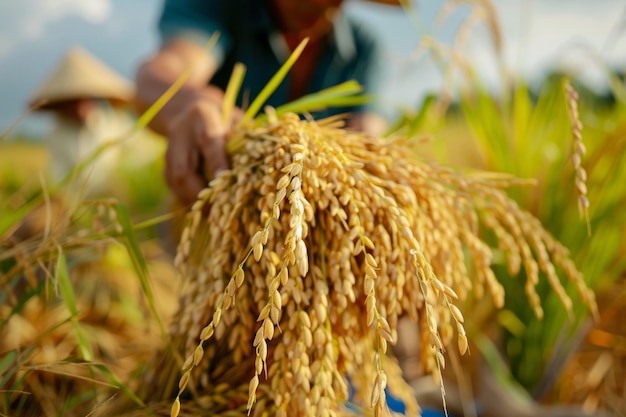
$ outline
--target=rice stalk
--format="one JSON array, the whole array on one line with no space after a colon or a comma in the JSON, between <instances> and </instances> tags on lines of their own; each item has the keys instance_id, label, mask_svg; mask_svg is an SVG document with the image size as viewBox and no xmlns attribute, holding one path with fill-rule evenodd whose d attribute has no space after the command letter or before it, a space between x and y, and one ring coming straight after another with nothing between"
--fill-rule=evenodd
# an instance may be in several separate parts
<instances>
[{"instance_id":1,"label":"rice stalk","mask_svg":"<svg viewBox=\"0 0 626 417\"><path fill-rule=\"evenodd\" d=\"M585 169L582 165L582 160L586 152L586 148L583 141L582 135L583 125L579 116L578 106L579 96L577 92L568 80L565 80L564 86L568 112L572 128L573 143L572 144L572 161L575 171L575 180L576 190L578 194L578 208L580 216L585 218L588 229L588 234L591 234L591 227L589 215L589 201L587 195L587 173Z\"/></svg>"}]
</instances>

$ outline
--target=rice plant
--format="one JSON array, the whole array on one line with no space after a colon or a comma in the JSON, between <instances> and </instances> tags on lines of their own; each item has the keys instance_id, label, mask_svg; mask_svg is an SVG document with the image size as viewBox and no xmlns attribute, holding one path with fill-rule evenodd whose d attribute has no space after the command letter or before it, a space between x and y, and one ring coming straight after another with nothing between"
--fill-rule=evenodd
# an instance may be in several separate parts
<instances>
[{"instance_id":1,"label":"rice plant","mask_svg":"<svg viewBox=\"0 0 626 417\"><path fill-rule=\"evenodd\" d=\"M519 204L533 213L552 234L568 248L588 286L599 291L618 291L626 266L622 257L625 193L621 185L624 181L624 163L625 89L622 80L591 52L583 51L592 64L604 69L615 103L603 106L592 94L578 94L586 91L573 74L563 74L549 77L538 92L533 92L523 80L512 82L505 67L501 74L504 91L496 96L487 89L459 50L457 54L435 43L429 47L443 62L447 73L461 74L458 87L448 84L449 94L457 94L460 100L451 106L440 98L427 100L420 109L406 115L394 128L415 137L429 136L430 140L426 148L430 157L469 168L509 173L517 177L535 181L535 186L515 189L511 194ZM586 332L596 323L599 328L604 327L598 317L590 317L581 299L574 296L576 285L566 284L567 294L572 297L574 315L561 308L560 298L544 282L537 287L545 306L541 313L513 294L524 293L525 270L516 281L505 279L511 274L504 257L496 256L495 271L507 294L504 311L488 317L498 321L503 331L503 345L505 356L515 379L539 400L547 398L555 386L569 386L567 379L559 380L563 368L585 338ZM621 391L621 383L613 384L606 395L593 394L616 405L609 406L601 400L589 402L588 411L604 406L614 411L623 410L623 402L610 400ZM496 40L500 37L495 25L488 23ZM612 361L619 370L620 354L614 354ZM564 389L556 388L562 395L571 399ZM601 305L599 310L617 308ZM608 348L617 348L618 342Z\"/></svg>"}]
</instances>

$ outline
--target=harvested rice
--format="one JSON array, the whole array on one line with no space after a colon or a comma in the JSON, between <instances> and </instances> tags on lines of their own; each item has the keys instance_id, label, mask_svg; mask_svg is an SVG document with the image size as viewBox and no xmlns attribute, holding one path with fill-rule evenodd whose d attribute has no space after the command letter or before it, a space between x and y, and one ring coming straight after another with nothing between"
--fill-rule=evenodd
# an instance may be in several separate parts
<instances>
[{"instance_id":1,"label":"harvested rice","mask_svg":"<svg viewBox=\"0 0 626 417\"><path fill-rule=\"evenodd\" d=\"M595 299L570 259L567 250L541 227L539 222L507 196L505 188L526 183L505 175L460 173L446 167L419 162L408 141L401 138L376 138L344 130L340 120L306 121L291 113L279 118L270 112L267 121L240 126L229 144L232 169L217 176L202 193L190 213L175 262L185 278L185 290L169 332L185 359L177 388L163 362L180 366L171 356L162 356L145 384L160 390L151 390L148 400L163 401L178 393L171 409L172 417L196 408L217 415L333 416L363 414L388 415L387 392L404 401L408 415L418 415L419 407L396 362L388 354L388 345L396 343L398 318L406 315L420 324L423 369L438 378L445 363L445 350L456 347L464 354L468 347L463 315L455 304L473 293L480 298L487 292L498 307L504 302L503 288L492 271L493 252L484 235L494 236L513 276L523 267L527 276L526 294L538 317L544 314L535 287L543 273L567 310L572 307L556 270L575 283L581 298L595 312Z\"/></svg>"}]
</instances>

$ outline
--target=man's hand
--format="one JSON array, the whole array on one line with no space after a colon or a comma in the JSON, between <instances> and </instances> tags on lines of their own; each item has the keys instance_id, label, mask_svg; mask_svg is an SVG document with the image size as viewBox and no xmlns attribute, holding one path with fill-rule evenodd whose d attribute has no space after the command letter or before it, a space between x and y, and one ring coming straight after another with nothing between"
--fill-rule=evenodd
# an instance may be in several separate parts
<instances>
[{"instance_id":1,"label":"man's hand","mask_svg":"<svg viewBox=\"0 0 626 417\"><path fill-rule=\"evenodd\" d=\"M139 112L144 111L164 93L187 68L193 69L181 90L176 93L150 123L150 127L167 138L168 142L165 163L165 175L168 185L182 203L189 204L195 200L198 192L207 185L207 176L213 176L219 171L229 168L225 151L225 135L232 125L232 121L240 118L241 110L233 111L233 118L225 124L222 118L223 91L208 84L217 67L217 62L204 48L184 39L171 39L159 51L140 66L137 73L137 103Z\"/></svg>"},{"instance_id":2,"label":"man's hand","mask_svg":"<svg viewBox=\"0 0 626 417\"><path fill-rule=\"evenodd\" d=\"M185 204L192 203L201 189L206 187L208 179L223 170L228 169L228 161L225 150L226 135L232 126L241 116L241 111L236 108L227 126L222 121L222 105L223 95L221 91L215 88L209 87L199 94L193 93L187 103L177 115L168 123L166 136L168 140L167 151L165 157L165 176L168 184L177 197Z\"/></svg>"}]
</instances>

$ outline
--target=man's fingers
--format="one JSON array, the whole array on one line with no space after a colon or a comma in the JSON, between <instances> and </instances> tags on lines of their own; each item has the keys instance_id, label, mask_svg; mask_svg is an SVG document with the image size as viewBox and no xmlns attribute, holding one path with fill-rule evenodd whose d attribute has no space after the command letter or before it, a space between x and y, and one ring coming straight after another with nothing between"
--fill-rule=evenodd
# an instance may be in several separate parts
<instances>
[{"instance_id":1,"label":"man's fingers","mask_svg":"<svg viewBox=\"0 0 626 417\"><path fill-rule=\"evenodd\" d=\"M194 134L201 154L204 160L206 174L213 177L220 171L228 169L229 165L225 150L225 139L228 128L223 124L222 120L221 109L216 105L212 103L204 103L197 109L201 113L199 118L202 122L196 124Z\"/></svg>"},{"instance_id":2,"label":"man's fingers","mask_svg":"<svg viewBox=\"0 0 626 417\"><path fill-rule=\"evenodd\" d=\"M206 182L202 176L198 174L197 170L192 168L198 166L196 154L196 162L182 163L180 159L184 155L178 155L179 150L175 147L169 146L166 154L165 167L165 177L169 187L180 200L185 204L190 204L195 201L199 192L206 186ZM171 153L168 149L172 149Z\"/></svg>"},{"instance_id":3,"label":"man's fingers","mask_svg":"<svg viewBox=\"0 0 626 417\"><path fill-rule=\"evenodd\" d=\"M226 126L222 120L221 103L210 100L200 100L187 107L168 127L168 146L166 154L166 167L165 174L168 184L174 193L185 203L192 203L202 188L206 187L207 181L221 171L229 168L228 160L225 150L225 139L228 131L235 120L240 120L242 113L240 109L234 109L232 119Z\"/></svg>"},{"instance_id":4,"label":"man's fingers","mask_svg":"<svg viewBox=\"0 0 626 417\"><path fill-rule=\"evenodd\" d=\"M194 143L191 142L190 131L185 120L181 118L179 123L173 123L172 135L170 136L165 156L165 178L170 188L181 201L186 204L192 203L201 189L205 186L205 181L198 172L199 155Z\"/></svg>"}]
</instances>

